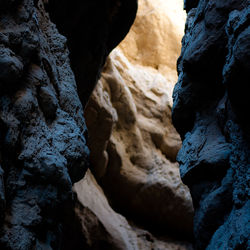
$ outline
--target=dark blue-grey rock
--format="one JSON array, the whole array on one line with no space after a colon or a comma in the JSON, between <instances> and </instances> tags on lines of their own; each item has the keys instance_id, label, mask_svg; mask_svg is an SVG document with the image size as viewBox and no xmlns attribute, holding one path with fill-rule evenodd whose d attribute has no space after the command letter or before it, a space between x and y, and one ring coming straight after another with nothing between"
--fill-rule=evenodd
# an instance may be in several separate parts
<instances>
[{"instance_id":1,"label":"dark blue-grey rock","mask_svg":"<svg viewBox=\"0 0 250 250\"><path fill-rule=\"evenodd\" d=\"M101 71L107 56L112 49L118 45L128 32L134 21L137 9L137 0L91 0L77 1L73 4L68 0L49 0L45 8L49 11L51 19L57 26L60 32L67 37L70 51L70 57L73 71L75 75L78 89L78 93L84 106L86 104L94 88L93 82L100 78ZM59 5L60 11L57 10Z\"/></svg>"},{"instance_id":2,"label":"dark blue-grey rock","mask_svg":"<svg viewBox=\"0 0 250 250\"><path fill-rule=\"evenodd\" d=\"M250 105L249 99L250 57L250 2L243 0L231 0L227 1L221 0L202 0L198 1L185 1L185 6L188 14L181 56L178 61L179 79L174 91L173 121L183 140L183 145L178 155L180 166L181 177L190 189L195 209L194 230L196 249L250 249L250 203L249 199L250 193L250 130L248 117Z\"/></svg>"},{"instance_id":3,"label":"dark blue-grey rock","mask_svg":"<svg viewBox=\"0 0 250 250\"><path fill-rule=\"evenodd\" d=\"M133 21L136 12L137 0L132 0L128 6L124 0L120 6L118 1L70 1L14 0L10 1L0 0L0 249L22 250L37 249L82 249L87 245L74 213L74 206L75 198L72 189L72 185L83 177L89 165L89 151L86 145L86 129L83 110L89 94L95 85L107 55L110 51L125 35ZM65 18L65 23L59 24L60 20L55 14L59 12L59 16ZM110 29L112 25L121 26L121 30ZM118 18L123 11L127 14L123 20ZM80 77L77 67L86 73ZM59 33L58 28L69 40ZM56 24L50 22L50 15ZM50 14L45 10L44 3L48 9ZM75 71L76 76L71 69L71 64ZM110 17L115 18L106 23ZM133 11L129 12L131 5ZM120 19L120 23L114 22Z\"/></svg>"},{"instance_id":4,"label":"dark blue-grey rock","mask_svg":"<svg viewBox=\"0 0 250 250\"><path fill-rule=\"evenodd\" d=\"M0 158L1 163L0 174L0 202L1 216L0 249L60 249L62 240L64 219L65 213L64 208L65 204L73 204L72 184L83 177L88 165L88 157L89 153L84 135L86 128L83 116L83 108L78 96L74 76L70 66L65 37L59 34L54 24L50 22L41 2L36 7L32 0L24 0L15 5L0 11L0 87L1 91L0 100L0 113L1 127Z\"/></svg>"}]
</instances>

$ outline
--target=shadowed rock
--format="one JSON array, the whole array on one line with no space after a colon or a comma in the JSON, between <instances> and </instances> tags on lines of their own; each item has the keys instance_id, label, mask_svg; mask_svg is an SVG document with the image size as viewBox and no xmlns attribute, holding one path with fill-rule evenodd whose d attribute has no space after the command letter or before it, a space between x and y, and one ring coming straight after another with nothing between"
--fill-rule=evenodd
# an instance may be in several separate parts
<instances>
[{"instance_id":1,"label":"shadowed rock","mask_svg":"<svg viewBox=\"0 0 250 250\"><path fill-rule=\"evenodd\" d=\"M92 92L99 77L106 58L110 51L119 44L128 32L135 18L137 7L137 0L104 0L106 1L92 0L76 1L73 5L71 1L65 0L49 0L47 7L52 21L56 23L60 32L67 37L70 51L70 56L72 64L72 68L75 74L79 96L84 106L87 102Z\"/></svg>"},{"instance_id":2,"label":"shadowed rock","mask_svg":"<svg viewBox=\"0 0 250 250\"><path fill-rule=\"evenodd\" d=\"M247 117L249 106L247 80L250 76L250 68L249 64L250 48L249 44L250 31L249 27L250 13L249 1L240 0L236 1L211 1L201 0L199 1L186 1L186 7L188 14L182 52L178 62L179 79L174 89L173 121L175 126L182 136L183 144L177 158L180 164L180 170L182 179L190 188L195 209L194 228L197 249L249 249L250 229L249 172L250 160L249 123Z\"/></svg>"},{"instance_id":3,"label":"shadowed rock","mask_svg":"<svg viewBox=\"0 0 250 250\"><path fill-rule=\"evenodd\" d=\"M72 184L83 177L89 164L88 158L89 152L85 141L86 128L83 116L83 107L78 96L76 80L70 65L68 45L72 52L71 63L75 69L78 65L77 56L78 52L84 63L79 66L85 73L80 81L77 74L78 86L82 86L84 92L81 96L84 105L97 79L108 52L123 38L128 30L136 11L136 1L130 1L134 7L129 15L126 3L119 7L121 12L115 12L114 7L119 1L97 1L90 9L84 0L82 5L74 5L70 1L57 2L60 7L52 4L49 9L52 17L56 21L55 12L65 15L65 10L72 23L63 23L64 35L69 36L68 44L66 38L59 33L55 25L51 22L48 14L44 8L44 3L48 4L48 1L18 0L20 1L0 1L0 174L0 212L1 216L0 241L0 249L18 249L22 250L35 249L70 249L73 240L77 247L84 246L84 240L79 236L78 225L74 215L74 197L72 191ZM108 20L111 16L115 19L123 10L127 15L120 24L122 31L117 33L119 22L115 24ZM90 19L97 26L76 31L76 27L88 27ZM66 8L68 2L72 8ZM57 24L60 31L63 27ZM92 6L93 1L87 3ZM103 38L112 33L108 38ZM85 72L91 72L90 76Z\"/></svg>"}]
</instances>

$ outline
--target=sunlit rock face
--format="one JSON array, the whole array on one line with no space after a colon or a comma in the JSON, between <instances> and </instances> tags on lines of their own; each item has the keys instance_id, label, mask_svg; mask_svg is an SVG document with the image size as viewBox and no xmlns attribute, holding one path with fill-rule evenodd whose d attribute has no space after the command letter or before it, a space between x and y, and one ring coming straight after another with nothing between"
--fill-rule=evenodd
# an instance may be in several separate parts
<instances>
[{"instance_id":1,"label":"sunlit rock face","mask_svg":"<svg viewBox=\"0 0 250 250\"><path fill-rule=\"evenodd\" d=\"M135 22L126 38L119 46L128 60L132 63L150 67L156 69L158 73L161 73L168 81L167 87L174 86L177 80L176 62L180 54L181 40L183 36L186 14L183 10L183 0L141 0L139 3L139 8Z\"/></svg>"},{"instance_id":2,"label":"sunlit rock face","mask_svg":"<svg viewBox=\"0 0 250 250\"><path fill-rule=\"evenodd\" d=\"M192 249L190 243L171 240L170 238L164 237L164 239L159 240L147 231L140 229L133 225L129 224L125 217L117 213L111 208L107 199L101 188L96 181L90 170L88 170L83 180L79 182L73 187L77 195L78 201L75 207L75 211L77 220L80 224L82 231L82 237L85 243L81 247L80 249L92 249L97 250L104 249L135 250L159 249L162 250L166 249L175 250L183 250Z\"/></svg>"},{"instance_id":3,"label":"sunlit rock face","mask_svg":"<svg viewBox=\"0 0 250 250\"><path fill-rule=\"evenodd\" d=\"M183 139L183 145L178 155L182 180L190 187L195 209L194 224L194 233L197 249L250 249L250 236L250 208L249 193L250 139L249 120L247 116L249 112L249 88L248 84L250 75L250 28L249 24L250 16L250 5L249 1L240 0L236 1L231 0L225 1L221 0L211 1L202 0L196 1L186 0L185 4L188 14L186 25L186 33L182 43L183 46L181 56L178 62L179 79L174 91L173 122Z\"/></svg>"},{"instance_id":4,"label":"sunlit rock face","mask_svg":"<svg viewBox=\"0 0 250 250\"><path fill-rule=\"evenodd\" d=\"M110 54L103 71L102 76L85 110L85 115L89 133L89 145L91 152L92 171L108 197L113 207L129 218L149 228L161 230L166 234L170 230L173 234L181 232L179 239L189 237L192 233L192 203L188 188L181 183L176 156L181 144L180 138L173 126L171 121L172 93L173 86L177 80L176 61L180 53L182 36L184 31L185 14L182 9L183 1L147 1L141 0L135 22L125 40Z\"/></svg>"}]
</instances>

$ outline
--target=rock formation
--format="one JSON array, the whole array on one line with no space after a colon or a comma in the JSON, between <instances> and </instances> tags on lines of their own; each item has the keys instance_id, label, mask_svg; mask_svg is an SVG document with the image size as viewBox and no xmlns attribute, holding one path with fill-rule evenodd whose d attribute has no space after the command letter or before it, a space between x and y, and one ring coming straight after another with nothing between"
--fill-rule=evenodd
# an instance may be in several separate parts
<instances>
[{"instance_id":1,"label":"rock formation","mask_svg":"<svg viewBox=\"0 0 250 250\"><path fill-rule=\"evenodd\" d=\"M166 237L160 239L156 238L149 232L141 229L130 223L124 217L117 213L111 208L107 199L101 188L97 183L94 177L89 170L88 170L83 180L74 185L74 190L79 198L75 208L77 219L81 223L82 237L87 244L86 249L100 249L139 250L156 249L163 250L167 249L172 250L183 250L192 249L191 244L174 240Z\"/></svg>"},{"instance_id":2,"label":"rock formation","mask_svg":"<svg viewBox=\"0 0 250 250\"><path fill-rule=\"evenodd\" d=\"M174 91L173 120L175 126L183 139L183 145L178 155L182 180L189 186L195 207L194 226L194 233L196 244L196 249L250 249L250 229L249 173L250 159L250 139L249 120L247 116L249 109L248 87L250 67L250 2L243 0L213 0L209 1L205 0L196 1L186 0L185 5L188 15L185 34L182 44L182 52L178 62L179 79Z\"/></svg>"},{"instance_id":3,"label":"rock formation","mask_svg":"<svg viewBox=\"0 0 250 250\"><path fill-rule=\"evenodd\" d=\"M249 197L250 135L248 113L249 106L248 87L250 64L250 5L249 0L185 0L184 4L188 15L178 66L179 79L174 90L173 114L171 119L171 93L177 78L175 63L180 52L180 43L185 16L181 9L181 0L141 0L137 18L127 38L107 57L126 35L134 21L137 9L137 0L86 0L82 1L54 0L0 0L0 250L54 249L125 249L190 249L190 244L182 241L191 237L193 212L191 197L186 186L181 182L176 155L180 165L181 178L190 189L195 210L194 221L194 233L196 249L250 249L249 215L250 207ZM88 150L87 143L87 132L83 111L88 101L85 113L89 130ZM94 94L90 96L99 78ZM172 120L179 134L180 138L172 124Z\"/></svg>"},{"instance_id":4,"label":"rock formation","mask_svg":"<svg viewBox=\"0 0 250 250\"><path fill-rule=\"evenodd\" d=\"M142 225L149 230L161 231L165 235L178 235L177 239L182 240L191 237L193 213L192 201L188 190L180 180L178 164L176 162L176 155L181 145L181 141L171 122L172 90L177 79L176 62L181 50L181 40L184 29L185 15L181 1L163 0L152 1L140 0L135 22L126 38L109 56L97 86L86 107L85 114L89 137L88 144L90 148L91 169L97 181L101 185L111 204L114 209L128 218ZM83 189L77 189L78 197L82 196ZM150 245L138 249L151 249ZM102 223L107 226L109 219ZM88 206L82 201L83 206ZM110 220L114 220L111 215Z\"/></svg>"},{"instance_id":5,"label":"rock formation","mask_svg":"<svg viewBox=\"0 0 250 250\"><path fill-rule=\"evenodd\" d=\"M74 210L72 184L82 178L89 164L88 157L89 151L86 145L85 135L86 129L83 113L83 106L88 98L89 92L93 89L106 57L110 51L126 34L135 16L137 4L136 0L127 1L84 1L68 5L69 1L13 0L0 0L0 7L0 182L0 249L26 250L31 249L80 249L84 244L84 239L78 238L78 225L74 218ZM60 31L69 38L68 45L65 37L60 35L55 25L51 22L48 14L44 8L44 2L49 11L52 19L57 25ZM75 76L71 69L67 44L71 52L71 61ZM79 57L83 58L83 64L79 65ZM81 103L78 96L77 85L80 93ZM83 31L79 30L79 23L83 27ZM78 66L83 68L80 75Z\"/></svg>"}]
</instances>

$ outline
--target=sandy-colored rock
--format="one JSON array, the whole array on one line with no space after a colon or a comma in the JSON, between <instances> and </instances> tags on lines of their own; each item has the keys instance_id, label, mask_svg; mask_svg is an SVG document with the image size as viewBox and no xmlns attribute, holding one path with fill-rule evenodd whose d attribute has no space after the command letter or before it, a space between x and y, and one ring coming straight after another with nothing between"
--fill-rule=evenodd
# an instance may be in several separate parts
<instances>
[{"instance_id":1,"label":"sandy-colored rock","mask_svg":"<svg viewBox=\"0 0 250 250\"><path fill-rule=\"evenodd\" d=\"M182 1L150 1L140 0L136 21L126 39L111 54L109 58L97 87L90 100L85 112L89 134L89 144L92 154L93 171L96 177L102 184L111 201L122 212L150 225L183 232L189 234L192 227L192 202L188 189L181 183L178 166L175 159L181 143L179 136L172 125L171 116L172 96L172 89L177 78L175 62L180 52L180 42L184 27L185 16L182 10Z\"/></svg>"},{"instance_id":2,"label":"sandy-colored rock","mask_svg":"<svg viewBox=\"0 0 250 250\"><path fill-rule=\"evenodd\" d=\"M183 36L186 14L183 10L183 0L139 0L139 7L134 25L132 27L126 38L119 46L129 61L135 64L152 67L162 74L168 81L172 87L177 81L176 62L180 54L181 44L181 40Z\"/></svg>"},{"instance_id":3,"label":"sandy-colored rock","mask_svg":"<svg viewBox=\"0 0 250 250\"><path fill-rule=\"evenodd\" d=\"M86 120L89 131L89 146L91 151L92 165L93 172L114 207L127 216L146 225L146 227L153 227L165 231L182 232L183 235L190 235L192 231L192 216L193 212L192 201L187 187L182 184L179 174L179 169L175 159L181 144L180 138L173 126L171 120L172 90L177 78L175 63L180 52L181 38L183 34L185 17L182 8L182 1L165 1L161 0L153 1L140 0L138 14L135 23L127 37L110 55L103 71L102 75L85 111Z\"/></svg>"},{"instance_id":4,"label":"sandy-colored rock","mask_svg":"<svg viewBox=\"0 0 250 250\"><path fill-rule=\"evenodd\" d=\"M109 205L104 193L101 188L97 183L94 177L89 170L88 170L83 180L77 183L74 187L76 193L78 198L78 206L76 206L76 213L81 221L84 236L87 238L87 244L93 249L102 249L101 246L108 245L116 249L138 249L136 239L136 234L129 225L124 217L114 212L114 211Z\"/></svg>"},{"instance_id":5,"label":"sandy-colored rock","mask_svg":"<svg viewBox=\"0 0 250 250\"><path fill-rule=\"evenodd\" d=\"M104 70L103 75L95 92L91 99L91 107L87 108L85 113L90 136L90 148L92 152L93 163L99 162L93 165L93 170L97 178L102 184L111 201L122 213L129 213L133 217L148 224L158 227L170 228L187 233L191 232L192 220L192 203L188 190L182 183L180 179L178 165L175 161L175 158L180 146L180 139L171 123L171 99L166 79L159 73L152 69L131 64L118 48L112 52ZM96 121L98 129L93 126L89 126L89 117ZM101 151L101 146L105 146L105 150ZM107 118L102 119L105 113Z\"/></svg>"},{"instance_id":6,"label":"sandy-colored rock","mask_svg":"<svg viewBox=\"0 0 250 250\"><path fill-rule=\"evenodd\" d=\"M78 200L77 205L75 208L76 215L81 223L83 237L86 241L86 246L92 249L109 249L132 250L166 249L175 250L185 250L190 249L190 244L183 242L179 242L168 239L158 239L148 232L146 231L130 225L125 218L114 211L110 206L101 187L97 183L90 170L88 170L83 180L75 184L74 189L77 195Z\"/></svg>"}]
</instances>

